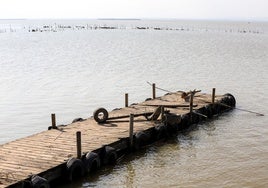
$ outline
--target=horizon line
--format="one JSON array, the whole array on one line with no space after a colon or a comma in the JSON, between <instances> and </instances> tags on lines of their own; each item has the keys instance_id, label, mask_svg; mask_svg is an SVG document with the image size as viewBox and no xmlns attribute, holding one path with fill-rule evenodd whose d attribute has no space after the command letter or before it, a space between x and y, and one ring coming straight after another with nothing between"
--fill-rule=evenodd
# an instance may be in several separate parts
<instances>
[{"instance_id":1,"label":"horizon line","mask_svg":"<svg viewBox=\"0 0 268 188\"><path fill-rule=\"evenodd\" d=\"M250 22L254 21L259 22L268 22L268 18L123 18L117 17L119 18L114 17L92 18L82 18L84 17L78 18L71 18L65 17L67 18L0 18L0 20L108 20L122 20L122 21L126 20L131 21L131 20L135 21L148 20L170 20L195 21L241 21Z\"/></svg>"}]
</instances>

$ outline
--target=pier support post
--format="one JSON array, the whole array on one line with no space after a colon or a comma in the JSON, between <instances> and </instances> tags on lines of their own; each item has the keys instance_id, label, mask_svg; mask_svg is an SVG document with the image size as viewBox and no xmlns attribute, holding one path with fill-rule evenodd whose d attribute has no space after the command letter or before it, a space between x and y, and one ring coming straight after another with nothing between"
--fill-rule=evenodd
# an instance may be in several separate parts
<instances>
[{"instance_id":1,"label":"pier support post","mask_svg":"<svg viewBox=\"0 0 268 188\"><path fill-rule=\"evenodd\" d=\"M214 87L212 90L212 104L214 108L215 99L215 95L216 89Z\"/></svg>"},{"instance_id":2,"label":"pier support post","mask_svg":"<svg viewBox=\"0 0 268 188\"><path fill-rule=\"evenodd\" d=\"M125 93L125 107L128 107L128 93Z\"/></svg>"},{"instance_id":3,"label":"pier support post","mask_svg":"<svg viewBox=\"0 0 268 188\"><path fill-rule=\"evenodd\" d=\"M82 154L81 139L81 133L82 132L78 131L76 133L77 149L77 158L80 159Z\"/></svg>"},{"instance_id":4,"label":"pier support post","mask_svg":"<svg viewBox=\"0 0 268 188\"><path fill-rule=\"evenodd\" d=\"M53 129L57 129L56 124L56 116L53 112L53 114L51 114L51 118L52 126Z\"/></svg>"},{"instance_id":5,"label":"pier support post","mask_svg":"<svg viewBox=\"0 0 268 188\"><path fill-rule=\"evenodd\" d=\"M155 99L156 97L156 93L155 89L156 87L154 82L152 85L152 98Z\"/></svg>"},{"instance_id":6,"label":"pier support post","mask_svg":"<svg viewBox=\"0 0 268 188\"><path fill-rule=\"evenodd\" d=\"M132 150L133 146L133 136L134 122L134 114L130 114L130 124L128 125L130 125L129 129L129 133L130 147Z\"/></svg>"},{"instance_id":7,"label":"pier support post","mask_svg":"<svg viewBox=\"0 0 268 188\"><path fill-rule=\"evenodd\" d=\"M192 124L193 114L193 102L194 94L195 93L191 92L190 97L190 121Z\"/></svg>"},{"instance_id":8,"label":"pier support post","mask_svg":"<svg viewBox=\"0 0 268 188\"><path fill-rule=\"evenodd\" d=\"M161 106L161 122L164 122L164 106Z\"/></svg>"}]
</instances>

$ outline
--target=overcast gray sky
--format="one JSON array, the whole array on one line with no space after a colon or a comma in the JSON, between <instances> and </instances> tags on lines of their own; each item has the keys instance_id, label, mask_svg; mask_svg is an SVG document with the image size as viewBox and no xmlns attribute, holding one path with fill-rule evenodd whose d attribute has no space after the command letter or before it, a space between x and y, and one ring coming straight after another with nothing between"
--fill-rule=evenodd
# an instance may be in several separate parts
<instances>
[{"instance_id":1,"label":"overcast gray sky","mask_svg":"<svg viewBox=\"0 0 268 188\"><path fill-rule=\"evenodd\" d=\"M166 18L189 19L215 19L262 20L268 21L268 0L0 0L0 19L19 18L100 18Z\"/></svg>"}]
</instances>

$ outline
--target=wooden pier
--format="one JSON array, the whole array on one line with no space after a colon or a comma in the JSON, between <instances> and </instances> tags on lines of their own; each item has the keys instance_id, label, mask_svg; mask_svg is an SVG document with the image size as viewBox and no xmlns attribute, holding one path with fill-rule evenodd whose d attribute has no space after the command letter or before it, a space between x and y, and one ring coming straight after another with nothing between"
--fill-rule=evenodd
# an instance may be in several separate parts
<instances>
[{"instance_id":1,"label":"wooden pier","mask_svg":"<svg viewBox=\"0 0 268 188\"><path fill-rule=\"evenodd\" d=\"M126 107L114 110L109 113L109 118L102 123L97 123L93 117L86 119L77 119L75 122L65 126L56 126L55 115L52 116L52 125L49 130L4 144L0 146L0 188L7 187L48 187L51 181L64 177L70 181L77 176L81 176L91 170L96 169L103 165L114 162L119 155L126 152L132 151L146 144L161 138L169 129L173 129L172 132L184 129L190 125L209 118L226 110L232 109L235 105L235 100L233 96L229 94L225 95L215 95L215 89L212 94L192 93L189 100L181 98L182 92L168 93L161 97L155 97L155 86L153 86L153 98L137 104L128 105L128 94L125 95ZM84 169L83 165L87 166Z\"/></svg>"}]
</instances>

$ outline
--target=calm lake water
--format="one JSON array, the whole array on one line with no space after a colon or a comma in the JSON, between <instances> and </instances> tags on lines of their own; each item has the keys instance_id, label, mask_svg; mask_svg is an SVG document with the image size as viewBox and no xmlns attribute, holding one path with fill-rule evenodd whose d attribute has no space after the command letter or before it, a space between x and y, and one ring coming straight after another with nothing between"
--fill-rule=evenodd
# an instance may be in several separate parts
<instances>
[{"instance_id":1,"label":"calm lake water","mask_svg":"<svg viewBox=\"0 0 268 188\"><path fill-rule=\"evenodd\" d=\"M1 20L0 28L0 144L45 130L50 124L50 113L57 113L57 124L68 124L77 117L89 118L95 109L102 106L110 110L124 105L124 94L129 93L130 103L140 102L151 96L151 87L145 81L154 82L159 87L172 91L200 89L209 94L214 86L218 94L231 93L236 97L237 107L266 114L261 116L239 110L234 110L210 121L198 124L193 129L168 140L160 142L146 148L134 156L126 156L115 166L102 169L96 174L62 187L183 187L264 187L268 185L268 53L268 23L254 22L228 22L147 20ZM102 29L98 27L115 27L115 29ZM163 91L157 90L157 95L164 95ZM136 29L143 26L147 29Z\"/></svg>"}]
</instances>

